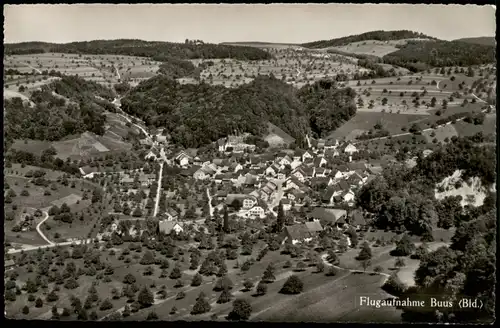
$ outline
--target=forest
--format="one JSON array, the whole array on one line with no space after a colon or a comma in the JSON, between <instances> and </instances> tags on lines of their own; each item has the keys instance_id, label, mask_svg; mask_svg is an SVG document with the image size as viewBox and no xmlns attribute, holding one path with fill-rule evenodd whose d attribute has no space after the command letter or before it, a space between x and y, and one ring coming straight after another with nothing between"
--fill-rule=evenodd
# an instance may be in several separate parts
<instances>
[{"instance_id":1,"label":"forest","mask_svg":"<svg viewBox=\"0 0 500 328\"><path fill-rule=\"evenodd\" d=\"M434 193L434 187L436 183L453 174L454 170L463 170L462 177L464 181L471 177L477 177L481 179L484 186L490 186L496 180L496 167L495 148L490 146L481 146L475 143L469 138L454 138L451 143L443 146L425 158L418 156L417 165L412 170L402 166L394 166L386 168L381 176L364 186L358 196L358 204L364 209L377 215L374 223L378 228L399 231L407 231L415 235L420 236L426 241L430 241L432 227L439 226L447 229L453 226L457 227L481 214L476 207L466 207L463 211L460 207L460 199L446 198L440 201L435 200ZM496 194L489 192L484 202L483 210L490 210Z\"/></svg>"},{"instance_id":2,"label":"forest","mask_svg":"<svg viewBox=\"0 0 500 328\"><path fill-rule=\"evenodd\" d=\"M429 42L415 41L409 41L406 45L398 46L400 49L383 57L383 63L404 67L414 72L425 70L432 67L467 66L478 65L496 62L495 47L486 45L474 44L458 41L446 41L438 40Z\"/></svg>"},{"instance_id":3,"label":"forest","mask_svg":"<svg viewBox=\"0 0 500 328\"><path fill-rule=\"evenodd\" d=\"M187 42L183 43L148 41L128 39L120 39L118 40L99 40L59 44L39 42L28 42L4 45L4 51L5 55L11 55L30 54L50 52L96 55L104 54L148 57L157 61L163 61L171 57L179 59L193 59L202 58L206 59L225 58L231 58L241 60L265 60L273 58L268 52L257 48L249 47Z\"/></svg>"},{"instance_id":4,"label":"forest","mask_svg":"<svg viewBox=\"0 0 500 328\"><path fill-rule=\"evenodd\" d=\"M263 136L267 131L267 122L271 122L295 138L302 139L304 134L310 130L313 124L315 134L323 134L334 129L355 114L354 98L356 93L351 89L337 90L334 82L319 82L312 86L298 91L291 86L271 76L260 76L250 83L234 89L227 89L221 86L211 86L205 83L182 85L166 76L158 76L140 84L121 100L123 110L142 119L149 125L166 128L174 143L187 147L198 147L212 142L235 132L247 132L257 136Z\"/></svg>"},{"instance_id":5,"label":"forest","mask_svg":"<svg viewBox=\"0 0 500 328\"><path fill-rule=\"evenodd\" d=\"M159 68L158 72L167 76L173 79L184 77L199 77L200 70L195 67L194 64L186 60L182 60L171 57L167 57L169 58L165 58Z\"/></svg>"},{"instance_id":6,"label":"forest","mask_svg":"<svg viewBox=\"0 0 500 328\"><path fill-rule=\"evenodd\" d=\"M346 45L350 43L363 41L370 40L385 41L406 39L415 38L437 39L420 33L407 30L402 30L388 31L378 30L364 33L357 35L353 35L334 39L317 41L302 44L301 46L308 48L315 49L321 48L342 46Z\"/></svg>"},{"instance_id":7,"label":"forest","mask_svg":"<svg viewBox=\"0 0 500 328\"><path fill-rule=\"evenodd\" d=\"M82 133L88 131L101 135L105 132L104 127L106 119L103 114L104 110L115 110L115 108L108 100L113 99L113 91L96 83L90 82L74 76L66 76L61 79L53 82L33 92L30 98L34 106L25 103L19 98L5 99L4 104L5 113L4 122L5 139L11 142L15 139L27 139L57 141L69 135ZM53 90L59 95L66 97L69 101L53 94ZM103 98L98 100L95 95Z\"/></svg>"},{"instance_id":8,"label":"forest","mask_svg":"<svg viewBox=\"0 0 500 328\"><path fill-rule=\"evenodd\" d=\"M407 297L413 300L426 300L427 306L422 308L403 308L402 317L404 321L413 323L420 322L472 323L489 322L495 316L496 254L496 227L497 216L496 205L492 204L487 211L482 211L468 222L461 224L456 231L450 247L442 247L422 257L419 267L415 273L416 286L408 288L400 297L406 299ZM471 309L459 307L459 301L463 298L482 301L483 307ZM453 307L438 307L430 308L429 295L441 301L453 301Z\"/></svg>"}]
</instances>

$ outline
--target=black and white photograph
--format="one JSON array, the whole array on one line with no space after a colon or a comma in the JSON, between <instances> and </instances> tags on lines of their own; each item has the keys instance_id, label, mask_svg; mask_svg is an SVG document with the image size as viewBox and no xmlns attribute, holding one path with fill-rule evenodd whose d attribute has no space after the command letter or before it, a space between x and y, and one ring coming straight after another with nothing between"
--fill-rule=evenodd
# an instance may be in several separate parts
<instances>
[{"instance_id":1,"label":"black and white photograph","mask_svg":"<svg viewBox=\"0 0 500 328\"><path fill-rule=\"evenodd\" d=\"M3 108L4 190L4 317L13 324L20 320L61 322L124 321L154 322L391 323L493 324L495 320L497 224L496 5L388 4L123 4L4 4Z\"/></svg>"}]
</instances>

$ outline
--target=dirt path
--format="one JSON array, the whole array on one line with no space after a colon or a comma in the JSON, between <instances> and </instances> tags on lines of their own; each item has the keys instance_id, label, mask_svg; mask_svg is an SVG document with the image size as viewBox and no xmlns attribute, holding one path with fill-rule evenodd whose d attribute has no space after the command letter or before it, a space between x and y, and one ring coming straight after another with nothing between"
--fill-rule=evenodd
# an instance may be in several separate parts
<instances>
[{"instance_id":1,"label":"dirt path","mask_svg":"<svg viewBox=\"0 0 500 328\"><path fill-rule=\"evenodd\" d=\"M155 206L154 210L153 217L156 217L158 212L160 196L161 194L161 187L162 177L164 162L160 162L160 168L158 181L158 185L156 199Z\"/></svg>"},{"instance_id":2,"label":"dirt path","mask_svg":"<svg viewBox=\"0 0 500 328\"><path fill-rule=\"evenodd\" d=\"M47 238L41 230L41 225L50 217L48 213L44 210L42 210L42 212L45 217L37 224L36 229L39 235L50 245L54 245L54 243Z\"/></svg>"}]
</instances>

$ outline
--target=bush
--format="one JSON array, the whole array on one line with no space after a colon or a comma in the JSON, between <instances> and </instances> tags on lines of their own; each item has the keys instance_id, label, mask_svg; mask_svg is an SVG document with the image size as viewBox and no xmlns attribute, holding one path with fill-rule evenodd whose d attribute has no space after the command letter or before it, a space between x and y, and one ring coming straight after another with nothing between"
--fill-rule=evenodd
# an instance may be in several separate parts
<instances>
[{"instance_id":1,"label":"bush","mask_svg":"<svg viewBox=\"0 0 500 328\"><path fill-rule=\"evenodd\" d=\"M287 280L283 286L280 291L280 293L285 294L298 294L302 292L303 290L303 283L299 277L294 275L291 275Z\"/></svg>"},{"instance_id":2,"label":"bush","mask_svg":"<svg viewBox=\"0 0 500 328\"><path fill-rule=\"evenodd\" d=\"M182 292L179 292L176 296L176 300L179 300L185 298L185 293L181 291Z\"/></svg>"}]
</instances>

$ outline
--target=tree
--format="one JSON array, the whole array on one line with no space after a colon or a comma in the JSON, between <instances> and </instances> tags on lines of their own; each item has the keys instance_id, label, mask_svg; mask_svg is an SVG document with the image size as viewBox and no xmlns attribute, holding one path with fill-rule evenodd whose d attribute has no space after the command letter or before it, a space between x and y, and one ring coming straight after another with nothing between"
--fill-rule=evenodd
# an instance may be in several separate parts
<instances>
[{"instance_id":1,"label":"tree","mask_svg":"<svg viewBox=\"0 0 500 328\"><path fill-rule=\"evenodd\" d=\"M22 312L22 313L26 315L29 314L30 311L28 306L27 305L23 307Z\"/></svg>"},{"instance_id":2,"label":"tree","mask_svg":"<svg viewBox=\"0 0 500 328\"><path fill-rule=\"evenodd\" d=\"M415 250L415 245L411 240L408 234L405 234L401 239L396 245L396 249L393 251L393 255L398 256L408 256L412 254Z\"/></svg>"},{"instance_id":3,"label":"tree","mask_svg":"<svg viewBox=\"0 0 500 328\"><path fill-rule=\"evenodd\" d=\"M283 286L280 291L280 293L287 294L298 294L302 292L303 290L303 283L301 279L297 276L295 275L291 275L287 280Z\"/></svg>"},{"instance_id":4,"label":"tree","mask_svg":"<svg viewBox=\"0 0 500 328\"><path fill-rule=\"evenodd\" d=\"M247 291L252 289L254 285L254 283L250 280L248 278L244 280L243 285Z\"/></svg>"},{"instance_id":5,"label":"tree","mask_svg":"<svg viewBox=\"0 0 500 328\"><path fill-rule=\"evenodd\" d=\"M283 205L281 201L280 202L278 207L277 218L277 227L276 231L277 233L281 232L285 224L285 215Z\"/></svg>"},{"instance_id":6,"label":"tree","mask_svg":"<svg viewBox=\"0 0 500 328\"><path fill-rule=\"evenodd\" d=\"M113 305L110 300L106 298L101 304L99 308L101 311L105 311L110 309L113 308Z\"/></svg>"},{"instance_id":7,"label":"tree","mask_svg":"<svg viewBox=\"0 0 500 328\"><path fill-rule=\"evenodd\" d=\"M218 279L214 287L214 290L217 291L221 291L225 289L225 288L230 289L232 289L233 285L233 284L229 277L225 276Z\"/></svg>"},{"instance_id":8,"label":"tree","mask_svg":"<svg viewBox=\"0 0 500 328\"><path fill-rule=\"evenodd\" d=\"M227 303L231 301L232 295L229 290L228 288L225 288L220 295L217 301L218 304L222 304Z\"/></svg>"},{"instance_id":9,"label":"tree","mask_svg":"<svg viewBox=\"0 0 500 328\"><path fill-rule=\"evenodd\" d=\"M41 298L37 298L35 302L35 307L37 308L41 308L43 306L43 302Z\"/></svg>"},{"instance_id":10,"label":"tree","mask_svg":"<svg viewBox=\"0 0 500 328\"><path fill-rule=\"evenodd\" d=\"M356 258L356 260L360 261L368 260L372 258L372 252L368 242L365 241L363 244L361 249L360 252Z\"/></svg>"},{"instance_id":11,"label":"tree","mask_svg":"<svg viewBox=\"0 0 500 328\"><path fill-rule=\"evenodd\" d=\"M141 306L143 308L151 306L154 302L154 297L150 290L146 287L144 287L140 292L137 299Z\"/></svg>"},{"instance_id":12,"label":"tree","mask_svg":"<svg viewBox=\"0 0 500 328\"><path fill-rule=\"evenodd\" d=\"M262 281L266 283L270 283L274 281L275 281L276 278L274 274L275 270L275 268L273 264L271 263L269 263L266 269L263 274Z\"/></svg>"},{"instance_id":13,"label":"tree","mask_svg":"<svg viewBox=\"0 0 500 328\"><path fill-rule=\"evenodd\" d=\"M148 314L146 320L150 321L153 320L158 320L158 316L154 310L149 313Z\"/></svg>"},{"instance_id":14,"label":"tree","mask_svg":"<svg viewBox=\"0 0 500 328\"><path fill-rule=\"evenodd\" d=\"M361 263L362 266L364 271L366 271L366 270L371 264L371 260L369 259L364 259L366 260L362 260Z\"/></svg>"},{"instance_id":15,"label":"tree","mask_svg":"<svg viewBox=\"0 0 500 328\"><path fill-rule=\"evenodd\" d=\"M65 282L64 287L71 290L77 288L79 285L77 281L73 278L70 278Z\"/></svg>"},{"instance_id":16,"label":"tree","mask_svg":"<svg viewBox=\"0 0 500 328\"><path fill-rule=\"evenodd\" d=\"M124 278L123 283L131 285L132 284L136 282L136 278L130 273L128 273Z\"/></svg>"},{"instance_id":17,"label":"tree","mask_svg":"<svg viewBox=\"0 0 500 328\"><path fill-rule=\"evenodd\" d=\"M233 303L233 307L232 311L228 314L228 319L234 321L244 320L248 320L251 314L252 310L252 308L250 304L247 300L243 299L236 299Z\"/></svg>"},{"instance_id":18,"label":"tree","mask_svg":"<svg viewBox=\"0 0 500 328\"><path fill-rule=\"evenodd\" d=\"M206 313L210 311L211 310L211 306L210 305L205 298L205 295L201 293L200 293L193 308L191 312L192 315L196 315Z\"/></svg>"},{"instance_id":19,"label":"tree","mask_svg":"<svg viewBox=\"0 0 500 328\"><path fill-rule=\"evenodd\" d=\"M395 267L397 268L401 268L405 266L406 265L404 259L400 257L398 257L395 262Z\"/></svg>"},{"instance_id":20,"label":"tree","mask_svg":"<svg viewBox=\"0 0 500 328\"><path fill-rule=\"evenodd\" d=\"M416 253L411 256L414 259L421 259L426 255L429 253L428 246L426 243L422 243L416 250L415 252Z\"/></svg>"},{"instance_id":21,"label":"tree","mask_svg":"<svg viewBox=\"0 0 500 328\"><path fill-rule=\"evenodd\" d=\"M327 271L325 275L328 276L336 276L338 272L338 269L332 266L333 267L330 267Z\"/></svg>"},{"instance_id":22,"label":"tree","mask_svg":"<svg viewBox=\"0 0 500 328\"><path fill-rule=\"evenodd\" d=\"M224 207L223 225L223 230L225 233L229 233L230 232L229 221L229 217L227 207Z\"/></svg>"},{"instance_id":23,"label":"tree","mask_svg":"<svg viewBox=\"0 0 500 328\"><path fill-rule=\"evenodd\" d=\"M200 286L203 280L202 276L198 273L197 272L195 276L194 274L192 281L191 282L191 286Z\"/></svg>"},{"instance_id":24,"label":"tree","mask_svg":"<svg viewBox=\"0 0 500 328\"><path fill-rule=\"evenodd\" d=\"M182 273L178 265L176 265L172 270L169 276L170 279L178 279L182 277Z\"/></svg>"},{"instance_id":25,"label":"tree","mask_svg":"<svg viewBox=\"0 0 500 328\"><path fill-rule=\"evenodd\" d=\"M263 295L265 295L267 291L267 284L261 281L262 282L259 282L256 288L256 294L260 296Z\"/></svg>"}]
</instances>

